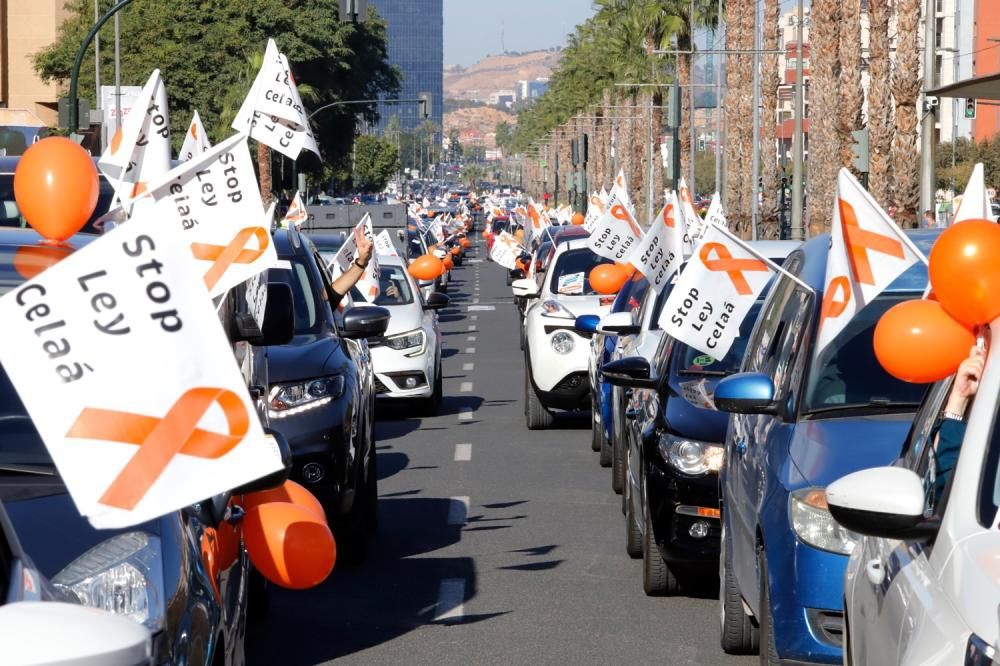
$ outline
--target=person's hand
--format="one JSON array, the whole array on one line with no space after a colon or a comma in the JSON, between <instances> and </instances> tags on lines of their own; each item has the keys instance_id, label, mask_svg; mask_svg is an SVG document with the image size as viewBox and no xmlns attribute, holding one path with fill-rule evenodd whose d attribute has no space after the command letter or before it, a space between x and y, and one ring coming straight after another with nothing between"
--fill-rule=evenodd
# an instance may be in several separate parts
<instances>
[{"instance_id":1,"label":"person's hand","mask_svg":"<svg viewBox=\"0 0 1000 666\"><path fill-rule=\"evenodd\" d=\"M373 251L373 244L360 229L355 229L355 242L357 247L358 255L356 259L356 262L366 267L371 259Z\"/></svg>"},{"instance_id":2,"label":"person's hand","mask_svg":"<svg viewBox=\"0 0 1000 666\"><path fill-rule=\"evenodd\" d=\"M386 295L398 299L399 295L399 290L395 284L390 284L386 290Z\"/></svg>"},{"instance_id":3,"label":"person's hand","mask_svg":"<svg viewBox=\"0 0 1000 666\"><path fill-rule=\"evenodd\" d=\"M984 350L975 345L971 350L969 357L964 360L958 368L945 410L958 414L963 414L970 399L975 396L978 390L984 367L986 354Z\"/></svg>"}]
</instances>

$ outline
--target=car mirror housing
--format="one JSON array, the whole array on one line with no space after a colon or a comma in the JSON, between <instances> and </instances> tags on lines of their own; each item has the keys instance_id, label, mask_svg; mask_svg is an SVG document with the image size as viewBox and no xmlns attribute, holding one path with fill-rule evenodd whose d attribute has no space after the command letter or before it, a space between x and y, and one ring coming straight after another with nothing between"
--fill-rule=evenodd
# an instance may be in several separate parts
<instances>
[{"instance_id":1,"label":"car mirror housing","mask_svg":"<svg viewBox=\"0 0 1000 666\"><path fill-rule=\"evenodd\" d=\"M527 278L524 278L513 281L512 286L512 290L515 296L533 297L539 295L539 288L537 284L533 279Z\"/></svg>"},{"instance_id":2,"label":"car mirror housing","mask_svg":"<svg viewBox=\"0 0 1000 666\"><path fill-rule=\"evenodd\" d=\"M425 310L439 310L447 307L450 303L450 297L442 292L434 291L427 298L423 308Z\"/></svg>"},{"instance_id":3,"label":"car mirror housing","mask_svg":"<svg viewBox=\"0 0 1000 666\"><path fill-rule=\"evenodd\" d=\"M576 318L574 323L574 327L577 332L587 335L590 335L597 332L600 319L599 315L589 314L587 315L581 315Z\"/></svg>"},{"instance_id":4,"label":"car mirror housing","mask_svg":"<svg viewBox=\"0 0 1000 666\"><path fill-rule=\"evenodd\" d=\"M357 306L349 308L344 314L341 330L342 337L349 339L361 339L381 337L387 329L390 317L389 311L385 308L374 306Z\"/></svg>"},{"instance_id":5,"label":"car mirror housing","mask_svg":"<svg viewBox=\"0 0 1000 666\"><path fill-rule=\"evenodd\" d=\"M639 327L634 324L631 313L627 312L616 312L604 316L597 327L597 331L604 334L621 336L628 335L636 335L639 331Z\"/></svg>"},{"instance_id":6,"label":"car mirror housing","mask_svg":"<svg viewBox=\"0 0 1000 666\"><path fill-rule=\"evenodd\" d=\"M651 367L649 362L645 357L633 356L606 363L603 367L601 372L603 380L611 385L629 388L654 388L656 383L651 377Z\"/></svg>"},{"instance_id":7,"label":"car mirror housing","mask_svg":"<svg viewBox=\"0 0 1000 666\"><path fill-rule=\"evenodd\" d=\"M773 414L777 412L777 405L775 401L775 387L770 377L760 373L739 373L725 378L719 382L714 391L714 401L717 408L722 411L740 414Z\"/></svg>"},{"instance_id":8,"label":"car mirror housing","mask_svg":"<svg viewBox=\"0 0 1000 666\"><path fill-rule=\"evenodd\" d=\"M902 540L920 540L929 538L936 534L940 524L939 519L924 517L925 493L922 479L911 470L900 467L879 467L857 471L830 484L826 490L827 504L832 515L844 528L866 536Z\"/></svg>"}]
</instances>

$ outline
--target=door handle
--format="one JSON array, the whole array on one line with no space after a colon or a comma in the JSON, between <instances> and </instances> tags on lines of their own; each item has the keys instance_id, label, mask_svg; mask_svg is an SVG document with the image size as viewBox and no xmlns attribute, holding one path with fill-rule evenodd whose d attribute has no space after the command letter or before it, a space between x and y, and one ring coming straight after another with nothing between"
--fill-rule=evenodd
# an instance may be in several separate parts
<instances>
[{"instance_id":1,"label":"door handle","mask_svg":"<svg viewBox=\"0 0 1000 666\"><path fill-rule=\"evenodd\" d=\"M865 572L870 583L875 586L879 586L884 582L885 576L885 570L880 559L870 559L865 566Z\"/></svg>"}]
</instances>

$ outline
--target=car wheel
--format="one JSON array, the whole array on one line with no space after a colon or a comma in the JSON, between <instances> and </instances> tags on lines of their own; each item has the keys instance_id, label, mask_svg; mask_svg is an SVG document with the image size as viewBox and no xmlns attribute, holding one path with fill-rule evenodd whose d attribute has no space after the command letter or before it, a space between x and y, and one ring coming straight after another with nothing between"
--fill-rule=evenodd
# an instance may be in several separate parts
<instances>
[{"instance_id":1,"label":"car wheel","mask_svg":"<svg viewBox=\"0 0 1000 666\"><path fill-rule=\"evenodd\" d=\"M525 331L523 326L522 325L520 332L520 350L524 351L525 349Z\"/></svg>"},{"instance_id":2,"label":"car wheel","mask_svg":"<svg viewBox=\"0 0 1000 666\"><path fill-rule=\"evenodd\" d=\"M760 574L760 600L759 609L760 641L760 663L764 666L778 666L781 662L777 654L769 594L768 572L766 555L762 546L758 558Z\"/></svg>"},{"instance_id":3,"label":"car wheel","mask_svg":"<svg viewBox=\"0 0 1000 666\"><path fill-rule=\"evenodd\" d=\"M525 405L526 425L529 430L549 429L554 423L554 416L541 403L534 388L530 379L530 364L525 369Z\"/></svg>"},{"instance_id":4,"label":"car wheel","mask_svg":"<svg viewBox=\"0 0 1000 666\"><path fill-rule=\"evenodd\" d=\"M668 564L663 560L656 543L652 525L649 515L648 507L643 507L644 531L642 542L643 574L643 589L647 596L659 596L674 595L679 591L680 583Z\"/></svg>"},{"instance_id":5,"label":"car wheel","mask_svg":"<svg viewBox=\"0 0 1000 666\"><path fill-rule=\"evenodd\" d=\"M615 493L620 494L623 492L625 478L624 445L622 442L625 436L621 435L613 441L611 445L611 455L612 459L611 463L612 471L612 488Z\"/></svg>"},{"instance_id":6,"label":"car wheel","mask_svg":"<svg viewBox=\"0 0 1000 666\"><path fill-rule=\"evenodd\" d=\"M601 451L601 440L603 436L603 428L592 415L592 436L591 447L592 451L597 452Z\"/></svg>"},{"instance_id":7,"label":"car wheel","mask_svg":"<svg viewBox=\"0 0 1000 666\"><path fill-rule=\"evenodd\" d=\"M719 600L720 608L720 633L721 647L726 653L736 655L750 655L759 653L759 630L754 624L752 618L745 612L741 595L732 571L731 560L732 554L728 551L724 525L722 531L719 572L720 586Z\"/></svg>"},{"instance_id":8,"label":"car wheel","mask_svg":"<svg viewBox=\"0 0 1000 666\"><path fill-rule=\"evenodd\" d=\"M610 443L605 435L603 425L597 428L599 435L600 442L599 455L599 463L601 467L607 468L611 466L612 462L612 452Z\"/></svg>"},{"instance_id":9,"label":"car wheel","mask_svg":"<svg viewBox=\"0 0 1000 666\"><path fill-rule=\"evenodd\" d=\"M633 559L641 558L643 553L642 534L636 520L633 499L631 495L630 488L627 488L623 494L623 506L625 514L626 528L626 553Z\"/></svg>"}]
</instances>

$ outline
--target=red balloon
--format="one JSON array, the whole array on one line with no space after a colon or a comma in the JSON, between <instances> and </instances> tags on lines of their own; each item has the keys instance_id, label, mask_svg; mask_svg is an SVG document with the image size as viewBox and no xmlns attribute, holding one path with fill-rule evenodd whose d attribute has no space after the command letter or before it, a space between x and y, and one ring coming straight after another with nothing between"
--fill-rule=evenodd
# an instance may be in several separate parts
<instances>
[{"instance_id":1,"label":"red balloon","mask_svg":"<svg viewBox=\"0 0 1000 666\"><path fill-rule=\"evenodd\" d=\"M242 506L244 510L248 510L252 507L271 502L286 502L298 505L326 521L326 513L321 503L311 492L301 485L291 480L286 480L283 485L263 491L249 493L243 496Z\"/></svg>"},{"instance_id":2,"label":"red balloon","mask_svg":"<svg viewBox=\"0 0 1000 666\"><path fill-rule=\"evenodd\" d=\"M442 262L436 257L430 254L425 254L412 261L408 268L409 273L415 278L419 280L433 280L440 276L445 270Z\"/></svg>"},{"instance_id":3,"label":"red balloon","mask_svg":"<svg viewBox=\"0 0 1000 666\"><path fill-rule=\"evenodd\" d=\"M945 230L939 237L932 248L929 259L930 280L935 297L951 316L970 327L987 324L1000 316L1000 225L986 220L967 220L959 223Z\"/></svg>"},{"instance_id":4,"label":"red balloon","mask_svg":"<svg viewBox=\"0 0 1000 666\"><path fill-rule=\"evenodd\" d=\"M71 237L83 227L95 209L99 193L99 177L91 156L72 140L62 137L48 137L32 145L20 158L14 177L14 193L19 210L35 231L48 240L63 241Z\"/></svg>"},{"instance_id":5,"label":"red balloon","mask_svg":"<svg viewBox=\"0 0 1000 666\"><path fill-rule=\"evenodd\" d=\"M950 317L939 302L927 300L911 300L895 305L881 317L875 329L873 343L876 356L884 369L896 378L912 383L927 383L937 381L953 374L964 359L968 357L970 350L975 343L975 336L970 328Z\"/></svg>"},{"instance_id":6,"label":"red balloon","mask_svg":"<svg viewBox=\"0 0 1000 666\"><path fill-rule=\"evenodd\" d=\"M618 292L629 278L629 274L621 266L614 264L601 264L592 269L589 275L590 286L599 294L612 294Z\"/></svg>"},{"instance_id":7,"label":"red balloon","mask_svg":"<svg viewBox=\"0 0 1000 666\"><path fill-rule=\"evenodd\" d=\"M316 586L328 577L336 562L336 544L327 523L296 503L272 502L253 507L245 515L243 521L244 542L252 562L265 578L279 586L291 589L305 589Z\"/></svg>"}]
</instances>

